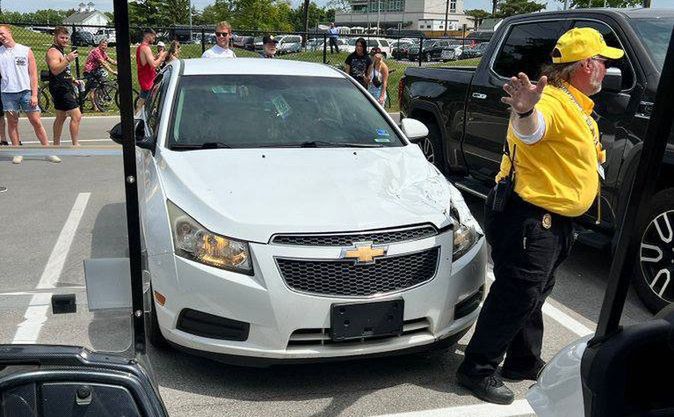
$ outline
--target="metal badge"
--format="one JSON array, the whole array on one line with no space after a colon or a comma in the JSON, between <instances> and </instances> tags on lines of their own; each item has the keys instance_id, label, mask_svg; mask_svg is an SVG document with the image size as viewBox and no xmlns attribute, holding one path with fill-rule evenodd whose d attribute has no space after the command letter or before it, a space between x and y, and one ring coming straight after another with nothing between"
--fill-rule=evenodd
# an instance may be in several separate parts
<instances>
[{"instance_id":1,"label":"metal badge","mask_svg":"<svg viewBox=\"0 0 674 417\"><path fill-rule=\"evenodd\" d=\"M549 213L545 213L542 219L542 224L545 229L550 229L552 225L552 219L550 214Z\"/></svg>"}]
</instances>

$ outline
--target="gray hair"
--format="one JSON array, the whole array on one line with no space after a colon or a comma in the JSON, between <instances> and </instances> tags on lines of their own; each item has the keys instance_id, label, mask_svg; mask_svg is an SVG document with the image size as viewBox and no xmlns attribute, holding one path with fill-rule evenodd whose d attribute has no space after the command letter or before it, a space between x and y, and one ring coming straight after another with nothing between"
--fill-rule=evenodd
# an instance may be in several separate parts
<instances>
[{"instance_id":1,"label":"gray hair","mask_svg":"<svg viewBox=\"0 0 674 417\"><path fill-rule=\"evenodd\" d=\"M560 88L563 84L563 82L570 82L571 76L580 65L580 61L570 63L552 64L547 64L542 67L541 74L546 76L549 84Z\"/></svg>"}]
</instances>

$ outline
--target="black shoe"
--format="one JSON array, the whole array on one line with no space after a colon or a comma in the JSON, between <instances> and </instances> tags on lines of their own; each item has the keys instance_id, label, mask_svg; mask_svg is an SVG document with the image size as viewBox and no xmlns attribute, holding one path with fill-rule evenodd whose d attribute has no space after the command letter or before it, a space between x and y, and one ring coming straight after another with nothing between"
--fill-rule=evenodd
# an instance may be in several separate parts
<instances>
[{"instance_id":1,"label":"black shoe","mask_svg":"<svg viewBox=\"0 0 674 417\"><path fill-rule=\"evenodd\" d=\"M0 141L0 146L9 146L9 143L6 141Z\"/></svg>"},{"instance_id":2,"label":"black shoe","mask_svg":"<svg viewBox=\"0 0 674 417\"><path fill-rule=\"evenodd\" d=\"M527 380L536 381L540 372L544 367L546 363L542 360L539 364L530 370L524 371L515 370L503 368L500 369L500 375L504 378L513 381L520 381Z\"/></svg>"},{"instance_id":3,"label":"black shoe","mask_svg":"<svg viewBox=\"0 0 674 417\"><path fill-rule=\"evenodd\" d=\"M500 378L494 375L486 377L470 377L457 371L457 380L459 384L469 390L478 398L487 402L505 405L511 404L514 400L514 394L510 389L505 386Z\"/></svg>"}]
</instances>

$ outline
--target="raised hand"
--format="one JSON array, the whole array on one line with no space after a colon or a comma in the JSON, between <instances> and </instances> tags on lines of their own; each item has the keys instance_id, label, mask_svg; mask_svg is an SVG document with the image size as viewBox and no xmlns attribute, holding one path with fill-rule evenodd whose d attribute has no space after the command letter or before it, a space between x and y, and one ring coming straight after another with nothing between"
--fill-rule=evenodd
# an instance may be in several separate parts
<instances>
[{"instance_id":1,"label":"raised hand","mask_svg":"<svg viewBox=\"0 0 674 417\"><path fill-rule=\"evenodd\" d=\"M534 108L535 104L540 100L543 89L547 84L547 76L542 76L536 85L533 85L526 74L520 72L517 77L512 77L503 87L504 91L510 96L500 98L502 102L510 105L513 110L518 113L525 113Z\"/></svg>"}]
</instances>

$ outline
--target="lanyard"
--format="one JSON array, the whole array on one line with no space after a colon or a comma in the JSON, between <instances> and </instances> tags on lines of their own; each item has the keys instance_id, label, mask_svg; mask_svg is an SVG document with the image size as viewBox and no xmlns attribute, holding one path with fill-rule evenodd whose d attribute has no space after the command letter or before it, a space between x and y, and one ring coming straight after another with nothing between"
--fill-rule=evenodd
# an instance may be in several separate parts
<instances>
[{"instance_id":1,"label":"lanyard","mask_svg":"<svg viewBox=\"0 0 674 417\"><path fill-rule=\"evenodd\" d=\"M587 125L593 137L595 147L597 154L597 170L600 177L597 195L597 211L598 209L596 224L600 224L601 220L601 182L604 178L604 170L601 164L606 160L605 151L602 150L599 140L599 136L594 124L592 118L585 113L575 97L570 92L566 87L562 85L561 89L565 92L567 96L571 98L581 114L585 119Z\"/></svg>"}]
</instances>

